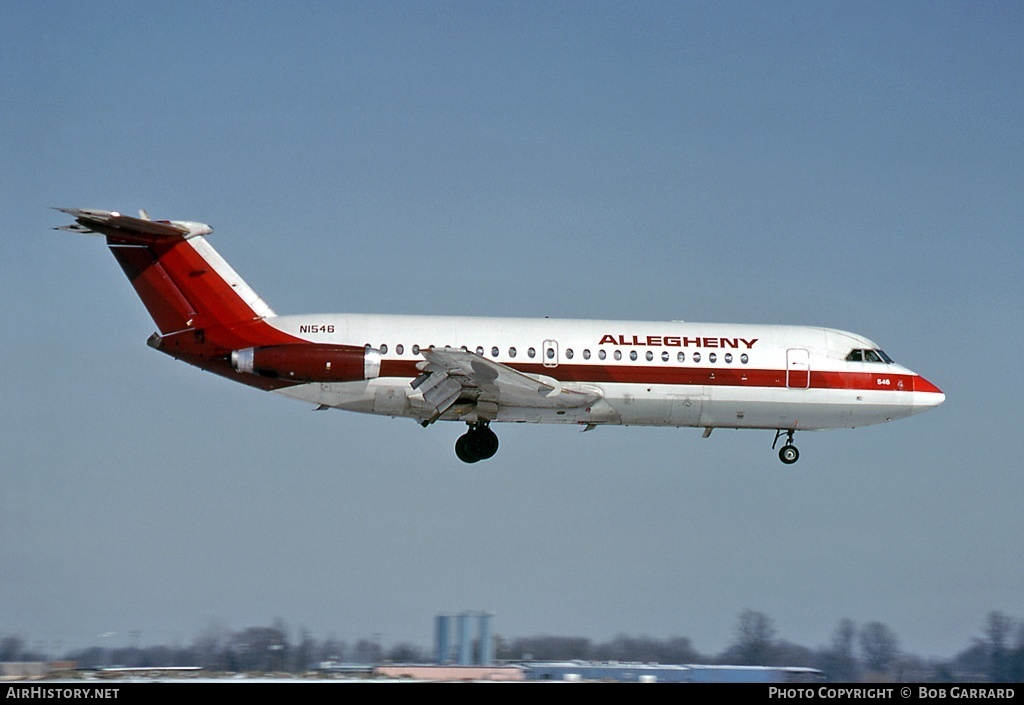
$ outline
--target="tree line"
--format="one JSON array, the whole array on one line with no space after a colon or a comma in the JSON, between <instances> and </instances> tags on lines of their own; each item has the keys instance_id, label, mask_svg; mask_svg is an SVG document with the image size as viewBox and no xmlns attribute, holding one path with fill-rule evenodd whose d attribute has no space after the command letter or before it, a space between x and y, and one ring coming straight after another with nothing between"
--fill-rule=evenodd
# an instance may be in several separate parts
<instances>
[{"instance_id":1,"label":"tree line","mask_svg":"<svg viewBox=\"0 0 1024 705\"><path fill-rule=\"evenodd\" d=\"M565 660L610 661L674 664L718 664L772 666L799 666L819 669L830 681L853 682L865 680L1024 682L1024 623L995 610L987 615L980 632L968 646L949 660L926 660L903 651L893 630L881 622L858 624L849 619L839 620L827 645L811 648L779 639L773 621L764 613L747 609L738 616L730 645L719 654L700 653L686 637L655 638L622 634L604 643L582 637L540 636L507 639L496 636L493 651L498 662ZM130 667L196 666L214 672L302 672L316 669L324 662L359 664L400 663L430 663L435 658L431 651L407 642L384 647L379 637L363 638L350 643L332 638L318 640L307 630L300 630L294 641L281 619L271 625L231 631L220 625L210 625L187 646L132 646L111 648L95 646L47 656L19 636L0 637L0 662L59 660L75 662L81 669L114 665Z\"/></svg>"}]
</instances>

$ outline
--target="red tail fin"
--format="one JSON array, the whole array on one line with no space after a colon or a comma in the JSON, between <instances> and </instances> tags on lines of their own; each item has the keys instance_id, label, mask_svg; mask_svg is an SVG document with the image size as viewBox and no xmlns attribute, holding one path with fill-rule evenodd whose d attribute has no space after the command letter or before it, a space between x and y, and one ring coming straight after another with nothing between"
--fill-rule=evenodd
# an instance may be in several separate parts
<instances>
[{"instance_id":1,"label":"red tail fin","mask_svg":"<svg viewBox=\"0 0 1024 705\"><path fill-rule=\"evenodd\" d=\"M203 237L213 231L205 224L182 221L154 221L126 216L116 212L79 209L59 209L75 217L76 223L59 229L72 231L97 233L105 236L109 247L158 327L160 334L150 339L151 345L175 357L222 374L233 373L227 358L233 350L299 341L266 323L276 314L240 277Z\"/></svg>"}]
</instances>

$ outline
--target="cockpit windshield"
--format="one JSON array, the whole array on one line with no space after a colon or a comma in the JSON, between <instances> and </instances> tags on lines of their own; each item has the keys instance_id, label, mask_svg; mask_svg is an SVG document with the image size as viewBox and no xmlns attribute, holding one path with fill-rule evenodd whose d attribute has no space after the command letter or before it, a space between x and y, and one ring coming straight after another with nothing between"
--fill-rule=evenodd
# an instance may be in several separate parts
<instances>
[{"instance_id":1,"label":"cockpit windshield","mask_svg":"<svg viewBox=\"0 0 1024 705\"><path fill-rule=\"evenodd\" d=\"M892 364L893 360L883 351L879 349L854 349L846 356L846 361L855 362L867 362Z\"/></svg>"}]
</instances>

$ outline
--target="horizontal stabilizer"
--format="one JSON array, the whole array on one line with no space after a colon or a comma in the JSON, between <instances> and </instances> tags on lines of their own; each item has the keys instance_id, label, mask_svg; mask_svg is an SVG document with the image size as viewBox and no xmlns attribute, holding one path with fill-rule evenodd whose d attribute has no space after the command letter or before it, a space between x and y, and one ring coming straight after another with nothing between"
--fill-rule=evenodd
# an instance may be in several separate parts
<instances>
[{"instance_id":1,"label":"horizontal stabilizer","mask_svg":"<svg viewBox=\"0 0 1024 705\"><path fill-rule=\"evenodd\" d=\"M61 230L84 233L96 233L119 239L144 243L179 240L211 233L213 228L205 224L186 221L154 221L125 215L115 211L89 209L55 208L76 218L76 223L55 228Z\"/></svg>"}]
</instances>

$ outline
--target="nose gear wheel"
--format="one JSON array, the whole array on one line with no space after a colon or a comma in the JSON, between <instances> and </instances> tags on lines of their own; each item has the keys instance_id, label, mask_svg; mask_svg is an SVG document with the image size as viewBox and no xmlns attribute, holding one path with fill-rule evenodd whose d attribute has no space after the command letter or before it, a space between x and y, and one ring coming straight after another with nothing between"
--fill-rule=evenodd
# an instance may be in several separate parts
<instances>
[{"instance_id":1,"label":"nose gear wheel","mask_svg":"<svg viewBox=\"0 0 1024 705\"><path fill-rule=\"evenodd\" d=\"M779 459L785 464L790 465L796 463L799 458L799 451L793 443L794 429L779 429L776 434L772 447L774 450L780 438L785 434L787 438L786 442L779 451Z\"/></svg>"}]
</instances>

